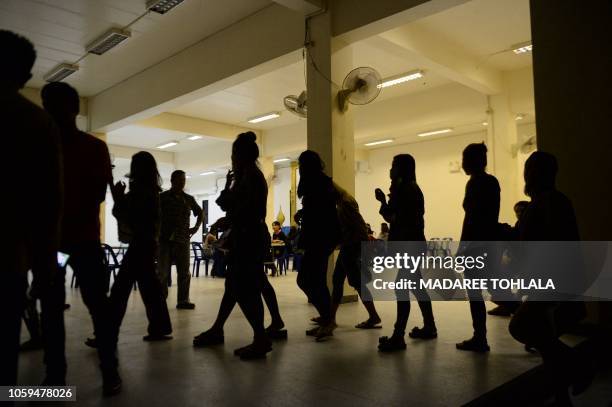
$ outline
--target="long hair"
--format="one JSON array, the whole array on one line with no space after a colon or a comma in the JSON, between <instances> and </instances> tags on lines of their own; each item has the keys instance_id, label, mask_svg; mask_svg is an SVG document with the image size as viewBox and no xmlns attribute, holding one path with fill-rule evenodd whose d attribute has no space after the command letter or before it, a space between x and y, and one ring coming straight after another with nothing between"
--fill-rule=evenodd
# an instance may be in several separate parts
<instances>
[{"instance_id":1,"label":"long hair","mask_svg":"<svg viewBox=\"0 0 612 407\"><path fill-rule=\"evenodd\" d=\"M302 198L306 192L308 185L317 179L319 175L324 175L324 163L317 152L310 150L306 150L300 154L298 160L300 171L300 180L297 191L298 197Z\"/></svg>"},{"instance_id":2,"label":"long hair","mask_svg":"<svg viewBox=\"0 0 612 407\"><path fill-rule=\"evenodd\" d=\"M531 197L540 192L555 189L557 170L558 172L558 165L555 156L549 153L541 151L536 151L529 156L525 163L524 171L525 187L525 194Z\"/></svg>"},{"instance_id":3,"label":"long hair","mask_svg":"<svg viewBox=\"0 0 612 407\"><path fill-rule=\"evenodd\" d=\"M239 181L242 177L244 170L252 166L257 168L257 160L259 156L259 149L256 143L256 134L249 130L248 132L240 133L237 137L232 146L232 165L234 173L235 173L236 181Z\"/></svg>"},{"instance_id":4,"label":"long hair","mask_svg":"<svg viewBox=\"0 0 612 407\"><path fill-rule=\"evenodd\" d=\"M129 176L130 191L136 191L145 192L150 191L157 192L161 191L162 180L158 171L155 159L149 152L141 151L132 156Z\"/></svg>"},{"instance_id":5,"label":"long hair","mask_svg":"<svg viewBox=\"0 0 612 407\"><path fill-rule=\"evenodd\" d=\"M401 154L394 156L392 166L395 170L394 169L393 176L391 182L390 192L393 194L399 186L403 184L412 182L416 182L416 164L414 158L409 154Z\"/></svg>"}]
</instances>

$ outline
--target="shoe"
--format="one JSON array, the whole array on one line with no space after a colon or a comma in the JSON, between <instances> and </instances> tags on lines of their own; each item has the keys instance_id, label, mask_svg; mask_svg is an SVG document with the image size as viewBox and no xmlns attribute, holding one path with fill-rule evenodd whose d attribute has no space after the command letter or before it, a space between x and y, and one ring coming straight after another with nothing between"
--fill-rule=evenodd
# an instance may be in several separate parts
<instances>
[{"instance_id":1,"label":"shoe","mask_svg":"<svg viewBox=\"0 0 612 407\"><path fill-rule=\"evenodd\" d=\"M194 303L186 302L185 303L181 303L177 304L176 309L191 310L195 309L195 305Z\"/></svg>"},{"instance_id":2,"label":"shoe","mask_svg":"<svg viewBox=\"0 0 612 407\"><path fill-rule=\"evenodd\" d=\"M143 337L143 341L151 342L160 341L164 341L173 339L174 338L170 335L156 334L150 334Z\"/></svg>"},{"instance_id":3,"label":"shoe","mask_svg":"<svg viewBox=\"0 0 612 407\"><path fill-rule=\"evenodd\" d=\"M406 344L403 336L396 336L394 335L390 337L384 336L379 339L379 343L378 348L380 352L391 352L401 350L406 350Z\"/></svg>"},{"instance_id":4,"label":"shoe","mask_svg":"<svg viewBox=\"0 0 612 407\"><path fill-rule=\"evenodd\" d=\"M506 317L508 317L512 315L512 313L507 307L503 306L498 306L486 312L488 315Z\"/></svg>"},{"instance_id":5,"label":"shoe","mask_svg":"<svg viewBox=\"0 0 612 407\"><path fill-rule=\"evenodd\" d=\"M318 324L320 324L322 320L323 319L319 316L320 317L314 317L310 319L311 323Z\"/></svg>"},{"instance_id":6,"label":"shoe","mask_svg":"<svg viewBox=\"0 0 612 407\"><path fill-rule=\"evenodd\" d=\"M434 327L430 327L424 326L423 328L415 327L409 332L409 337L415 339L419 339L428 340L437 338L437 330L434 325Z\"/></svg>"},{"instance_id":7,"label":"shoe","mask_svg":"<svg viewBox=\"0 0 612 407\"><path fill-rule=\"evenodd\" d=\"M41 340L35 339L30 339L20 345L20 352L25 352L39 350L43 348L43 345Z\"/></svg>"},{"instance_id":8,"label":"shoe","mask_svg":"<svg viewBox=\"0 0 612 407\"><path fill-rule=\"evenodd\" d=\"M486 340L487 339L478 339L473 337L455 345L458 350L478 352L483 353L489 352L490 348Z\"/></svg>"},{"instance_id":9,"label":"shoe","mask_svg":"<svg viewBox=\"0 0 612 407\"><path fill-rule=\"evenodd\" d=\"M86 346L90 347L91 348L97 348L98 346L96 338L95 337L93 338L87 338L85 342L84 342Z\"/></svg>"},{"instance_id":10,"label":"shoe","mask_svg":"<svg viewBox=\"0 0 612 407\"><path fill-rule=\"evenodd\" d=\"M208 330L203 332L198 336L194 337L193 342L193 347L205 347L219 345L224 343L224 335L222 331L221 332L212 330Z\"/></svg>"},{"instance_id":11,"label":"shoe","mask_svg":"<svg viewBox=\"0 0 612 407\"><path fill-rule=\"evenodd\" d=\"M318 325L317 327L316 327L306 330L306 333L305 331L306 336L316 336L320 328Z\"/></svg>"},{"instance_id":12,"label":"shoe","mask_svg":"<svg viewBox=\"0 0 612 407\"><path fill-rule=\"evenodd\" d=\"M330 323L324 326L319 327L319 329L315 336L317 342L320 342L332 336L333 336L333 331L337 328L337 324L333 322Z\"/></svg>"},{"instance_id":13,"label":"shoe","mask_svg":"<svg viewBox=\"0 0 612 407\"><path fill-rule=\"evenodd\" d=\"M122 382L121 378L116 370L108 372L103 372L103 396L108 397L116 395L120 393L122 389Z\"/></svg>"},{"instance_id":14,"label":"shoe","mask_svg":"<svg viewBox=\"0 0 612 407\"><path fill-rule=\"evenodd\" d=\"M367 330L368 329L381 329L382 327L380 318L376 319L369 319L365 321L361 322L356 325L355 324L355 328Z\"/></svg>"},{"instance_id":15,"label":"shoe","mask_svg":"<svg viewBox=\"0 0 612 407\"><path fill-rule=\"evenodd\" d=\"M272 350L272 346L271 341L267 340L267 341L254 342L251 344L244 347L239 348L234 351L234 356L239 356L241 360L252 360L265 358L267 353Z\"/></svg>"},{"instance_id":16,"label":"shoe","mask_svg":"<svg viewBox=\"0 0 612 407\"><path fill-rule=\"evenodd\" d=\"M288 336L287 331L288 330L284 329L284 324L279 324L275 326L271 325L269 326L265 329L266 333L271 340L286 340Z\"/></svg>"}]
</instances>

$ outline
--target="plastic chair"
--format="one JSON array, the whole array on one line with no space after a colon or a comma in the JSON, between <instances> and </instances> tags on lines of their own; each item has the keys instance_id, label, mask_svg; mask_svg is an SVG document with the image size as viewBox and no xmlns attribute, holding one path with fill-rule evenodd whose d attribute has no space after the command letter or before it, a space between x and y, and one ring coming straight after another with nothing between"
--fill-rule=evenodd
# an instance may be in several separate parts
<instances>
[{"instance_id":1,"label":"plastic chair","mask_svg":"<svg viewBox=\"0 0 612 407\"><path fill-rule=\"evenodd\" d=\"M200 263L203 261L205 265L205 275L208 276L208 270L210 258L204 255L204 251L201 243L197 242L191 242L191 246L192 248L194 261L193 262L192 272L192 276L199 277Z\"/></svg>"}]
</instances>

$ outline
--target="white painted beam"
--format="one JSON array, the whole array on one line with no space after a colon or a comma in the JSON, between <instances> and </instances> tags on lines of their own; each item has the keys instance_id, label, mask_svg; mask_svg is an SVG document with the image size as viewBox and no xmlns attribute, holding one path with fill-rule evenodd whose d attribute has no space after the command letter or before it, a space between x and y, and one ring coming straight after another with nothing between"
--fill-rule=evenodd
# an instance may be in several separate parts
<instances>
[{"instance_id":1,"label":"white painted beam","mask_svg":"<svg viewBox=\"0 0 612 407\"><path fill-rule=\"evenodd\" d=\"M211 121L172 113L162 113L160 114L137 122L136 125L161 129L176 131L233 141L237 134L248 131L255 131L255 130L239 126Z\"/></svg>"},{"instance_id":2,"label":"white painted beam","mask_svg":"<svg viewBox=\"0 0 612 407\"><path fill-rule=\"evenodd\" d=\"M415 24L400 27L380 34L371 40L373 45L406 59L415 65L425 70L429 69L454 81L460 83L484 94L496 94L502 91L503 87L502 75L500 71L486 66L483 59L471 56L463 50L434 34L423 29Z\"/></svg>"},{"instance_id":3,"label":"white painted beam","mask_svg":"<svg viewBox=\"0 0 612 407\"><path fill-rule=\"evenodd\" d=\"M108 146L109 152L112 156L116 158L120 158L131 159L132 156L138 152L142 151L146 151L152 154L158 163L162 163L174 165L175 161L174 153L171 152L154 150L140 148L125 146L109 144Z\"/></svg>"},{"instance_id":4,"label":"white painted beam","mask_svg":"<svg viewBox=\"0 0 612 407\"><path fill-rule=\"evenodd\" d=\"M304 15L306 15L314 13L321 9L323 0L273 0L274 2L282 5L290 9L298 12Z\"/></svg>"},{"instance_id":5,"label":"white painted beam","mask_svg":"<svg viewBox=\"0 0 612 407\"><path fill-rule=\"evenodd\" d=\"M304 24L302 15L277 4L272 4L253 15L207 38L163 61L94 96L90 101L91 130L100 131L109 131L182 105L284 66L298 60L299 56L289 54L302 46Z\"/></svg>"}]
</instances>

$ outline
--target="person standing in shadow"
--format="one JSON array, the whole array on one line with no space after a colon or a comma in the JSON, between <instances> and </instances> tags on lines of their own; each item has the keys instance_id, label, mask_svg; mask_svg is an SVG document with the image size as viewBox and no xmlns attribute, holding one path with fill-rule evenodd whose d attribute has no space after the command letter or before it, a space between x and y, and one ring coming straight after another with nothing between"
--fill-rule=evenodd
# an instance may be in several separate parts
<instances>
[{"instance_id":1,"label":"person standing in shadow","mask_svg":"<svg viewBox=\"0 0 612 407\"><path fill-rule=\"evenodd\" d=\"M228 172L225 187L216 202L226 213L226 220L230 229L227 242L228 252L228 270L226 280L226 292L230 295L221 306L219 321L222 329L222 320L227 318L233 307L233 301L237 302L252 328L254 333L253 343L235 350L234 354L244 360L265 358L267 353L272 350L272 344L264 327L264 312L261 296L265 278L263 274L265 256L269 248L269 234L265 223L267 194L267 183L258 165L259 149L256 143L256 135L252 132L245 132L238 135L232 146L232 170ZM213 326L218 344L223 339L222 330ZM200 335L205 343L208 330ZM194 345L198 346L198 336L194 340Z\"/></svg>"},{"instance_id":2,"label":"person standing in shadow","mask_svg":"<svg viewBox=\"0 0 612 407\"><path fill-rule=\"evenodd\" d=\"M43 106L54 119L60 130L63 153L64 175L64 212L60 250L70 256L68 262L76 276L83 300L89 311L93 322L103 379L103 391L106 396L120 392L121 380L118 374L115 344L112 337L112 314L110 300L107 295L108 275L100 239L100 205L105 201L107 185L112 185L112 173L109 153L105 142L79 130L76 124L76 119L80 109L80 99L77 91L68 84L61 82L54 82L44 86L41 92ZM43 327L58 332L60 327L49 327L46 323L43 312ZM65 276L66 265L60 270ZM46 346L55 342L47 339Z\"/></svg>"},{"instance_id":3,"label":"person standing in shadow","mask_svg":"<svg viewBox=\"0 0 612 407\"><path fill-rule=\"evenodd\" d=\"M571 386L573 395L579 395L587 389L593 378L593 372L583 358L579 358L575 350L562 342L559 337L580 322L586 315L586 307L583 301L562 301L558 298L531 300L528 295L527 300L522 303L512 318L509 327L509 332L517 341L535 348L541 354L545 368L553 379L556 402L558 406L572 406L567 389ZM524 168L525 192L532 200L524 211L518 224L519 240L526 245L537 241L558 242L578 242L580 238L573 206L568 197L556 189L555 183L558 166L555 156L545 152L537 151L528 158ZM573 280L571 276L557 276L559 280L568 279ZM569 267L564 266L558 273L568 272ZM564 257L559 253L554 253L553 257ZM573 243L569 243L566 247L571 248ZM552 270L543 271L550 275ZM560 293L564 292L562 287ZM553 263L558 262L558 258Z\"/></svg>"},{"instance_id":4,"label":"person standing in shadow","mask_svg":"<svg viewBox=\"0 0 612 407\"><path fill-rule=\"evenodd\" d=\"M419 250L414 255L419 255L426 250L426 241L424 231L424 197L421 190L416 181L415 159L409 154L399 154L394 157L390 173L391 183L388 203L384 192L380 189L375 189L375 197L381 204L380 213L390 225L388 242L406 242ZM389 352L406 349L405 332L411 308L410 298L408 291L397 292L397 315L393 333L391 337L384 336L380 338L378 347L381 352ZM413 292L418 301L424 323L422 328L414 327L409 334L410 338L427 340L437 338L437 333L430 296L425 289L415 289ZM420 268L413 273L405 269L401 269L397 276L397 280L405 278L418 281L422 279Z\"/></svg>"},{"instance_id":5,"label":"person standing in shadow","mask_svg":"<svg viewBox=\"0 0 612 407\"><path fill-rule=\"evenodd\" d=\"M306 331L306 335L316 337L327 332L332 332L334 328L334 323L331 317L331 298L327 283L328 258L340 241L339 224L336 209L336 192L331 178L324 173L324 164L317 153L307 149L299 157L299 166L300 180L297 191L298 196L302 199L302 217L301 244L304 250L304 254L301 263L301 269L298 274L297 283L319 313L319 317L311 319L319 325Z\"/></svg>"},{"instance_id":6,"label":"person standing in shadow","mask_svg":"<svg viewBox=\"0 0 612 407\"><path fill-rule=\"evenodd\" d=\"M161 216L160 249L158 271L165 299L168 294L168 281L171 271L172 263L176 264L178 292L176 309L194 310L195 306L189 299L189 292L191 275L189 267L190 257L190 239L198 230L203 220L203 211L192 196L184 192L186 180L186 173L181 170L175 170L171 175L171 189L160 194ZM190 213L197 217L195 226L190 228Z\"/></svg>"},{"instance_id":7,"label":"person standing in shadow","mask_svg":"<svg viewBox=\"0 0 612 407\"><path fill-rule=\"evenodd\" d=\"M368 319L359 323L355 327L359 329L380 329L381 319L372 300L372 296L366 285L362 284L361 265L361 255L362 243L368 241L367 226L359 211L358 203L352 195L334 183L334 187L336 191L337 211L341 235L340 248L332 279L333 285L332 292L331 329L336 328L336 317L337 311L342 301L345 281L358 292L361 300L368 313ZM317 340L333 334L331 330L321 329L317 335Z\"/></svg>"},{"instance_id":8,"label":"person standing in shadow","mask_svg":"<svg viewBox=\"0 0 612 407\"><path fill-rule=\"evenodd\" d=\"M482 242L494 241L498 239L498 221L500 206L500 187L497 179L492 175L486 173L487 159L487 148L484 143L474 143L468 145L463 152L462 166L464 171L470 178L467 183L463 206L465 213L461 236L461 242L468 246L464 255L469 255L469 245L473 242L478 245ZM486 316L486 308L481 290L467 290L474 332L472 338L456 344L457 349L467 351L486 352L490 350L487 339ZM498 258L490 255L487 259L486 265L489 274L494 272ZM473 275L474 269L466 269L465 278L479 278L483 276ZM478 254L482 251L477 248Z\"/></svg>"},{"instance_id":9,"label":"person standing in shadow","mask_svg":"<svg viewBox=\"0 0 612 407\"><path fill-rule=\"evenodd\" d=\"M146 314L149 322L147 335L142 338L146 341L157 341L171 339L172 328L167 306L157 274L155 261L157 256L160 224L160 212L159 193L161 189L161 180L154 157L150 153L142 151L132 156L129 176L129 193L125 193L125 184L118 182L112 188L114 203L112 212L118 222L119 237L122 242L129 244L111 291L111 300L114 308L115 340L116 342L121 324L125 314L129 297L135 282L139 283L138 288L146 309Z\"/></svg>"},{"instance_id":10,"label":"person standing in shadow","mask_svg":"<svg viewBox=\"0 0 612 407\"><path fill-rule=\"evenodd\" d=\"M1 173L5 174L3 202L7 216L3 220L3 232L0 242L0 251L3 264L0 287L0 325L2 329L0 336L0 386L16 385L21 321L26 296L27 272L30 268L34 276L30 293L33 297L50 300L53 285L58 275L57 252L59 237L59 227L63 195L61 153L58 131L50 116L41 109L23 97L19 92L31 77L31 70L36 58L36 53L32 44L25 38L7 30L0 30L0 47L7 56L0 66L0 118L3 147L7 153L2 161ZM62 372L58 372L57 381L62 379ZM63 312L63 301L59 306Z\"/></svg>"}]
</instances>

